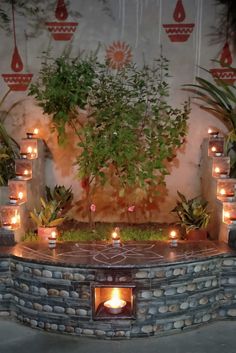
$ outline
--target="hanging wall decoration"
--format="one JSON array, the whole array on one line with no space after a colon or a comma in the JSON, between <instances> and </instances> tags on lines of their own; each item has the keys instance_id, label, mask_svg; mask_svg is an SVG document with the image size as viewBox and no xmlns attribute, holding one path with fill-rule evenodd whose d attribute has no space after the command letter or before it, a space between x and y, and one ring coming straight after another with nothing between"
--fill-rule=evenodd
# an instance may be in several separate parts
<instances>
[{"instance_id":1,"label":"hanging wall decoration","mask_svg":"<svg viewBox=\"0 0 236 353\"><path fill-rule=\"evenodd\" d=\"M14 10L14 1L12 0L12 16L13 30L14 48L11 63L11 68L14 73L6 74L2 74L2 76L4 80L12 91L25 91L30 83L32 78L33 74L29 73L22 73L24 66L17 46L16 35L15 15Z\"/></svg>"},{"instance_id":2,"label":"hanging wall decoration","mask_svg":"<svg viewBox=\"0 0 236 353\"><path fill-rule=\"evenodd\" d=\"M54 40L59 41L68 41L72 38L73 34L75 31L78 24L77 22L68 22L66 21L68 17L68 13L64 0L57 0L57 3L55 11L55 16L58 21L50 22L46 22L46 26L48 27L49 32L51 32L54 39Z\"/></svg>"},{"instance_id":3,"label":"hanging wall decoration","mask_svg":"<svg viewBox=\"0 0 236 353\"><path fill-rule=\"evenodd\" d=\"M114 42L110 45L108 47L106 50L106 60L110 68L115 69L120 69L127 65L131 62L132 58L132 54L130 46L124 42L116 41L118 42Z\"/></svg>"},{"instance_id":4,"label":"hanging wall decoration","mask_svg":"<svg viewBox=\"0 0 236 353\"><path fill-rule=\"evenodd\" d=\"M236 79L236 69L229 67L232 63L233 61L232 56L228 42L227 40L221 52L220 57L220 63L221 67L211 69L210 71L214 79L217 81L217 79L223 80L224 82L228 84L233 85Z\"/></svg>"},{"instance_id":5,"label":"hanging wall decoration","mask_svg":"<svg viewBox=\"0 0 236 353\"><path fill-rule=\"evenodd\" d=\"M163 24L163 26L171 42L183 42L187 41L194 28L194 23L186 24L187 23L182 23L185 19L186 16L184 7L182 1L183 0L178 0L173 14L173 18L176 23L172 24Z\"/></svg>"}]
</instances>

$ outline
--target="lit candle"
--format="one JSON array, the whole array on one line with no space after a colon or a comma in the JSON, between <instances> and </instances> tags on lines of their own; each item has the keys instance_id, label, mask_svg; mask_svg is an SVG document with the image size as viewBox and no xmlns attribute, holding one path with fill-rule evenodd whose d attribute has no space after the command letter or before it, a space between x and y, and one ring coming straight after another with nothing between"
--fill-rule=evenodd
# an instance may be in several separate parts
<instances>
[{"instance_id":1,"label":"lit candle","mask_svg":"<svg viewBox=\"0 0 236 353\"><path fill-rule=\"evenodd\" d=\"M112 233L112 245L115 247L120 247L121 245L120 235L120 231L119 227L116 227L114 231Z\"/></svg>"},{"instance_id":2,"label":"lit candle","mask_svg":"<svg viewBox=\"0 0 236 353\"><path fill-rule=\"evenodd\" d=\"M219 167L215 167L214 170L215 174L221 178L227 178L228 177L228 173L226 171L222 171Z\"/></svg>"},{"instance_id":3,"label":"lit candle","mask_svg":"<svg viewBox=\"0 0 236 353\"><path fill-rule=\"evenodd\" d=\"M23 173L23 175L27 176L28 174L29 176L29 172L26 168Z\"/></svg>"},{"instance_id":4,"label":"lit candle","mask_svg":"<svg viewBox=\"0 0 236 353\"><path fill-rule=\"evenodd\" d=\"M211 129L213 128L208 128L208 135L210 135L210 137L218 137L219 133L219 131L215 130Z\"/></svg>"},{"instance_id":5,"label":"lit candle","mask_svg":"<svg viewBox=\"0 0 236 353\"><path fill-rule=\"evenodd\" d=\"M223 188L221 189L220 190L220 195L222 196L226 195L226 192L224 188Z\"/></svg>"},{"instance_id":6,"label":"lit candle","mask_svg":"<svg viewBox=\"0 0 236 353\"><path fill-rule=\"evenodd\" d=\"M107 310L112 314L117 314L121 313L123 309L126 305L126 301L120 298L120 289L118 288L113 288L112 290L111 299L108 300L104 302L104 305Z\"/></svg>"},{"instance_id":7,"label":"lit candle","mask_svg":"<svg viewBox=\"0 0 236 353\"><path fill-rule=\"evenodd\" d=\"M27 157L30 159L32 159L36 158L37 150L35 147L34 149L30 146L28 146L27 149Z\"/></svg>"},{"instance_id":8,"label":"lit candle","mask_svg":"<svg viewBox=\"0 0 236 353\"><path fill-rule=\"evenodd\" d=\"M39 129L38 128L34 128L33 132L27 132L26 135L27 133L27 138L31 139L32 138L37 136L39 132Z\"/></svg>"},{"instance_id":9,"label":"lit candle","mask_svg":"<svg viewBox=\"0 0 236 353\"><path fill-rule=\"evenodd\" d=\"M56 247L56 243L57 233L56 231L52 231L49 237L48 238L48 245L50 249L54 249Z\"/></svg>"},{"instance_id":10,"label":"lit candle","mask_svg":"<svg viewBox=\"0 0 236 353\"><path fill-rule=\"evenodd\" d=\"M177 232L174 230L172 230L169 235L170 241L170 246L173 247L177 247L178 243L178 239Z\"/></svg>"}]
</instances>

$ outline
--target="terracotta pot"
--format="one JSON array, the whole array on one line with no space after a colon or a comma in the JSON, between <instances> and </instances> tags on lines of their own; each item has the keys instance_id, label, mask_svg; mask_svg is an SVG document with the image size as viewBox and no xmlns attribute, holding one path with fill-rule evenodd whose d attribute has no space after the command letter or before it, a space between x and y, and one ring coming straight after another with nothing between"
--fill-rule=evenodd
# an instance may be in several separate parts
<instances>
[{"instance_id":1,"label":"terracotta pot","mask_svg":"<svg viewBox=\"0 0 236 353\"><path fill-rule=\"evenodd\" d=\"M186 235L186 239L189 240L194 241L207 240L207 234L208 234L206 229L192 229L194 230L190 230Z\"/></svg>"},{"instance_id":2,"label":"terracotta pot","mask_svg":"<svg viewBox=\"0 0 236 353\"><path fill-rule=\"evenodd\" d=\"M56 233L57 229L56 227L38 227L37 232L39 237L41 241L46 242L48 242L48 236L49 238L51 234L54 230Z\"/></svg>"}]
</instances>

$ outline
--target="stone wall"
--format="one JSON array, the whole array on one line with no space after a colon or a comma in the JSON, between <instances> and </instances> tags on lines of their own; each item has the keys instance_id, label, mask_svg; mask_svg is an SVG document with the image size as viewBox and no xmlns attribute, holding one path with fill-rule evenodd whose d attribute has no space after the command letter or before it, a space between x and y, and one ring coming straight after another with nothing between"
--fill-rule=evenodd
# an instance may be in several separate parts
<instances>
[{"instance_id":1,"label":"stone wall","mask_svg":"<svg viewBox=\"0 0 236 353\"><path fill-rule=\"evenodd\" d=\"M169 334L193 328L216 319L236 317L236 257L230 257L226 258L219 256L202 261L181 263L161 266L126 269L79 268L55 266L22 261L18 259L5 257L0 259L0 316L10 315L34 328L40 328L45 330L84 336L94 336L104 338L127 338ZM131 283L136 286L136 319L95 321L92 316L92 309L91 286L96 283L100 284L105 282L110 284L115 283L123 284Z\"/></svg>"}]
</instances>

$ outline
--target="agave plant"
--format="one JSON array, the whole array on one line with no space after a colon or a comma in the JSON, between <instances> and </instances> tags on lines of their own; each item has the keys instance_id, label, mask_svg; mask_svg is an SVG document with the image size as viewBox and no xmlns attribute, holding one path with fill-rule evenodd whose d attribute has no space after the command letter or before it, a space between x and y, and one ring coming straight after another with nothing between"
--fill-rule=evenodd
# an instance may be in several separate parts
<instances>
[{"instance_id":1,"label":"agave plant","mask_svg":"<svg viewBox=\"0 0 236 353\"><path fill-rule=\"evenodd\" d=\"M63 185L56 185L52 190L50 187L46 186L46 199L49 203L50 202L54 200L60 203L61 212L63 215L67 213L70 208L72 207L72 203L73 197L72 187L67 188Z\"/></svg>"},{"instance_id":2,"label":"agave plant","mask_svg":"<svg viewBox=\"0 0 236 353\"><path fill-rule=\"evenodd\" d=\"M213 83L205 79L200 77L196 77L197 84L184 85L189 91L195 94L195 98L199 99L203 104L200 104L200 107L205 110L212 114L217 118L222 121L229 131L227 140L226 145L226 153L231 155L231 168L230 177L236 177L236 154L232 155L232 151L236 152L236 85L229 85L222 80L218 78L215 83ZM211 75L210 71L204 69L204 71ZM230 69L235 71L236 70L230 67Z\"/></svg>"},{"instance_id":3,"label":"agave plant","mask_svg":"<svg viewBox=\"0 0 236 353\"><path fill-rule=\"evenodd\" d=\"M31 217L38 227L54 227L58 226L63 223L65 217L61 216L60 211L60 207L61 209L60 203L55 200L48 201L48 203L45 199L41 198L40 199L41 204L41 208L38 212L35 208L30 214Z\"/></svg>"},{"instance_id":4,"label":"agave plant","mask_svg":"<svg viewBox=\"0 0 236 353\"><path fill-rule=\"evenodd\" d=\"M210 219L210 215L207 209L208 202L198 197L193 198L188 200L184 195L177 191L178 196L181 199L177 201L176 207L171 211L176 213L180 221L179 222L180 225L185 228L187 233L191 230L198 229L205 229L208 224Z\"/></svg>"}]
</instances>

